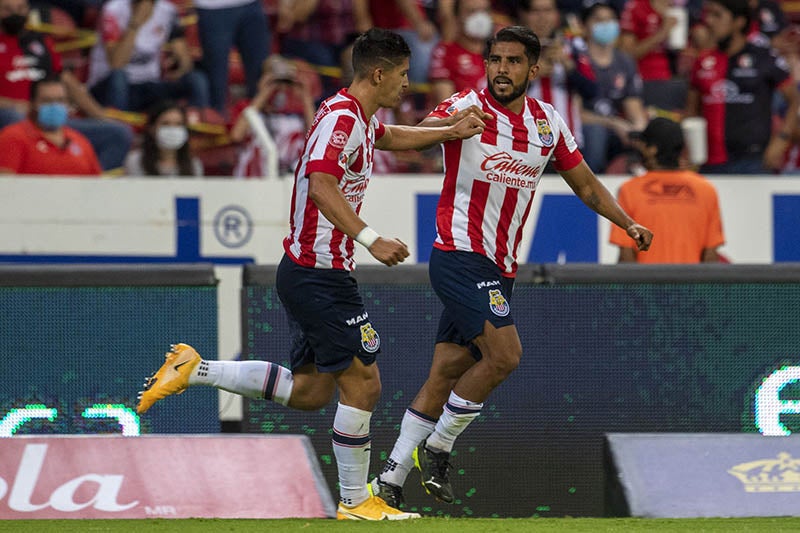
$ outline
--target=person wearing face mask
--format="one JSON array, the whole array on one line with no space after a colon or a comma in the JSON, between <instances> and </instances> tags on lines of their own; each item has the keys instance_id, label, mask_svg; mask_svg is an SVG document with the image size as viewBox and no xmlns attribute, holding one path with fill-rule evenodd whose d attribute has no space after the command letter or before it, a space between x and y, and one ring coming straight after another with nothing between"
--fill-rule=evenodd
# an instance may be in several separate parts
<instances>
[{"instance_id":1,"label":"person wearing face mask","mask_svg":"<svg viewBox=\"0 0 800 533\"><path fill-rule=\"evenodd\" d=\"M725 243L717 192L713 184L697 173L680 168L680 160L684 146L684 137L679 124L666 118L658 117L651 121L641 135L634 143L641 154L646 173L626 181L621 187L618 194L618 202L630 215L651 229L660 236L646 253L639 253L633 240L616 226L611 226L609 242L619 247L619 262L633 262L655 264L694 264L702 262L717 263L721 258L717 249Z\"/></svg>"},{"instance_id":2,"label":"person wearing face mask","mask_svg":"<svg viewBox=\"0 0 800 533\"><path fill-rule=\"evenodd\" d=\"M709 0L705 6L705 22L717 44L717 48L703 51L698 57L692 69L686 114L703 116L707 120L708 160L701 170L705 173L736 174L757 174L768 173L781 168L791 143L791 133L798 125L798 89L791 77L786 62L771 49L758 46L747 41L746 33L750 25L751 9L747 0ZM771 105L775 91L780 92L786 104L785 116L780 128L773 130Z\"/></svg>"},{"instance_id":3,"label":"person wearing face mask","mask_svg":"<svg viewBox=\"0 0 800 533\"><path fill-rule=\"evenodd\" d=\"M430 69L428 78L432 86L431 97L434 101L439 102L456 92L473 89L480 90L486 86L483 62L483 55L486 39L493 34L494 25L491 17L489 0L456 0L454 8L460 29L454 42L440 42L434 50L431 58Z\"/></svg>"},{"instance_id":4,"label":"person wearing face mask","mask_svg":"<svg viewBox=\"0 0 800 533\"><path fill-rule=\"evenodd\" d=\"M143 133L141 148L130 152L125 162L125 171L127 176L161 176L180 177L203 176L203 166L199 159L192 156L189 143L189 136L185 110L173 101L163 100L154 105L148 112L148 119Z\"/></svg>"},{"instance_id":5,"label":"person wearing face mask","mask_svg":"<svg viewBox=\"0 0 800 533\"><path fill-rule=\"evenodd\" d=\"M121 167L125 156L130 148L133 136L132 129L125 124L104 118L105 111L89 93L84 85L69 71L63 69L60 55L54 49L54 43L50 37L25 29L29 9L28 0L0 0L0 70L3 74L0 78L0 127L23 120L28 113L30 105L29 98L31 82L49 75L59 75L64 83L71 103L77 108L82 116L70 116L67 125L80 132L89 139L104 169L109 170Z\"/></svg>"},{"instance_id":6,"label":"person wearing face mask","mask_svg":"<svg viewBox=\"0 0 800 533\"><path fill-rule=\"evenodd\" d=\"M30 106L27 119L8 126L0 130L0 173L11 174L97 176L103 171L90 143L82 134L66 125L68 114L66 87L60 77L51 75L30 84Z\"/></svg>"},{"instance_id":7,"label":"person wearing face mask","mask_svg":"<svg viewBox=\"0 0 800 533\"><path fill-rule=\"evenodd\" d=\"M582 152L591 169L599 173L605 172L609 161L626 151L630 151L629 134L633 131L641 131L647 125L647 117L642 98L642 82L633 59L614 45L621 32L617 13L611 5L602 0L589 0L584 6L582 17L586 32L585 42L575 42L579 62L590 65L596 81L597 93L594 98L584 99L582 117L584 137L587 141Z\"/></svg>"}]
</instances>

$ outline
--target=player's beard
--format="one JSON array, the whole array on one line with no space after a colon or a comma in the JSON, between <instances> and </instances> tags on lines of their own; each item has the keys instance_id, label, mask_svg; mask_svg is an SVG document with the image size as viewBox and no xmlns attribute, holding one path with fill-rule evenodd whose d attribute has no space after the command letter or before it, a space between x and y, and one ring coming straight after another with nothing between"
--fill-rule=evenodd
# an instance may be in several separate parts
<instances>
[{"instance_id":1,"label":"player's beard","mask_svg":"<svg viewBox=\"0 0 800 533\"><path fill-rule=\"evenodd\" d=\"M512 92L506 95L500 95L495 92L494 87L494 80L490 83L489 83L487 88L492 96L497 102L505 105L515 100L521 96L527 93L529 83L527 79L524 82L518 85L512 85ZM510 79L506 77L502 77L506 79ZM496 79L502 76L498 76Z\"/></svg>"}]
</instances>

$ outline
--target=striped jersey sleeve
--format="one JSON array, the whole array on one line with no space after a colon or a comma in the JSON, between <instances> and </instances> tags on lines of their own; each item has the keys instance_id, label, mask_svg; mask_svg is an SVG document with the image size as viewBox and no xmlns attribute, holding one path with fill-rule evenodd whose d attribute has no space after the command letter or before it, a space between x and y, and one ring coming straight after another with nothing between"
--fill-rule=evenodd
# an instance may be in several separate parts
<instances>
[{"instance_id":1,"label":"striped jersey sleeve","mask_svg":"<svg viewBox=\"0 0 800 533\"><path fill-rule=\"evenodd\" d=\"M290 213L290 233L284 241L284 250L297 263L305 267L352 270L356 267L353 259L354 242L323 215L308 195L310 178L313 173L322 173L332 175L337 179L340 190L355 213L359 214L372 170L373 162L374 144L385 132L384 126L374 117L367 119L358 101L344 89L323 102L307 135L302 155L296 170Z\"/></svg>"}]
</instances>

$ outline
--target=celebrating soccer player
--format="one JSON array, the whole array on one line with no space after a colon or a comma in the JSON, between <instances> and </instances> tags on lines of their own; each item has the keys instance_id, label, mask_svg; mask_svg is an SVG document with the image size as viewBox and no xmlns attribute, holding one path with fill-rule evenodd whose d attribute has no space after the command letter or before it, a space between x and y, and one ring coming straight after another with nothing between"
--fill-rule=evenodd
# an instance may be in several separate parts
<instances>
[{"instance_id":1,"label":"celebrating soccer player","mask_svg":"<svg viewBox=\"0 0 800 533\"><path fill-rule=\"evenodd\" d=\"M303 155L296 169L290 216L290 233L284 241L285 255L277 270L276 287L292 330L291 369L264 361L204 361L190 345L178 344L167 354L165 363L147 382L137 409L141 414L163 397L181 392L191 385L208 385L253 398L264 398L300 410L316 410L328 405L338 387L339 401L333 424L333 448L339 473L340 499L337 516L341 519L371 520L416 518L419 514L401 512L368 492L367 479L370 457L370 418L382 388L375 356L380 352L380 337L363 305L355 279L349 274L355 267L353 255L356 242L366 247L375 258L389 267L404 261L409 254L406 244L397 239L382 237L358 217L373 164L373 149L403 150L416 149L453 139L470 137L483 131L482 111L475 111L460 115L461 120L445 128L383 125L373 116L379 107L395 107L408 86L409 48L401 36L385 30L371 29L356 40L353 53L354 82L321 104L306 139Z\"/></svg>"},{"instance_id":2,"label":"celebrating soccer player","mask_svg":"<svg viewBox=\"0 0 800 533\"><path fill-rule=\"evenodd\" d=\"M479 92L465 91L451 96L432 111L420 125L447 127L475 107L492 116L481 135L444 143L445 178L436 216L437 235L429 264L430 282L445 307L440 320L429 377L404 415L399 436L393 450L380 475L372 483L372 492L396 508L403 504L402 487L409 472L416 462L428 493L449 504L455 500L448 473L454 441L480 413L487 396L518 366L523 351L512 314L511 297L523 227L542 173L551 159L555 168L585 204L626 231L641 251L649 248L653 233L630 218L588 167L562 117L548 104L526 96L528 85L537 75L540 44L536 35L527 28L516 26L502 29L488 42L485 57L487 88Z\"/></svg>"}]
</instances>

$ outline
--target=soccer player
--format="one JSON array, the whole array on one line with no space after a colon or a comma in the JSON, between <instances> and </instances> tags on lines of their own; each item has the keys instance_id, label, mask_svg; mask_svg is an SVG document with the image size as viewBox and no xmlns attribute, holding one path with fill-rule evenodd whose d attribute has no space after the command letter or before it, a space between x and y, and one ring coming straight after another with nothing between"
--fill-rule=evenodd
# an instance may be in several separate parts
<instances>
[{"instance_id":1,"label":"soccer player","mask_svg":"<svg viewBox=\"0 0 800 533\"><path fill-rule=\"evenodd\" d=\"M141 414L161 398L181 392L191 385L208 385L249 397L263 398L300 410L318 410L329 403L338 387L339 401L333 424L333 448L338 467L340 490L338 518L372 520L417 518L419 514L400 512L369 493L367 483L370 454L370 417L382 390L376 357L380 350L380 338L364 307L355 279L350 274L354 267L353 253L356 242L366 247L376 259L388 266L399 264L410 254L405 244L397 239L382 237L358 216L372 169L374 148L397 150L417 149L448 140L468 137L483 131L482 111L462 112L460 121L445 128L433 128L383 125L373 116L379 107L395 107L408 85L409 47L399 35L375 27L356 39L353 52L354 82L321 104L306 139L305 149L296 170L290 217L290 232L284 241L285 254L277 270L276 288L286 312L293 339L290 355L291 370L267 361L204 361L190 345L179 344L166 354L166 362L147 382L137 409Z\"/></svg>"},{"instance_id":2,"label":"soccer player","mask_svg":"<svg viewBox=\"0 0 800 533\"><path fill-rule=\"evenodd\" d=\"M450 454L456 439L479 414L488 395L517 367L523 350L512 316L510 300L517 264L517 252L533 197L546 164L552 159L555 168L587 206L625 230L640 251L649 249L653 233L630 218L585 163L570 131L551 105L525 96L530 82L537 76L540 45L537 36L527 28L516 26L504 28L488 41L485 59L488 86L485 90L460 92L443 101L421 124L448 126L459 111L476 106L496 118L488 121L482 135L444 143L445 177L436 217L437 234L429 265L430 282L444 306L439 325L430 374L402 419L400 434L381 474L371 482L372 491L396 508L403 504L402 485L416 461L426 491L443 502L452 503L455 497L449 480Z\"/></svg>"}]
</instances>

